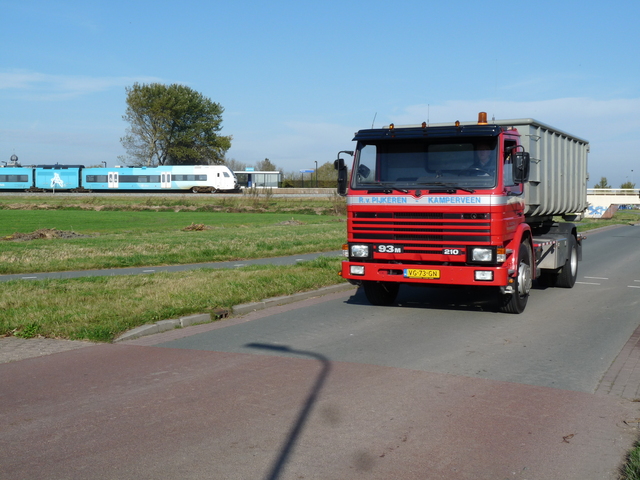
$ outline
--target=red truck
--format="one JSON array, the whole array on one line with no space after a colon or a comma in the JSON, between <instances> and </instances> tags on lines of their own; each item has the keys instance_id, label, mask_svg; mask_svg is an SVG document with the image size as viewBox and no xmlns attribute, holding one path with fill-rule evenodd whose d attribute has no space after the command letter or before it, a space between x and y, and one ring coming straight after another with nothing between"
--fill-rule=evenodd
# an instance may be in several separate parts
<instances>
[{"instance_id":1,"label":"red truck","mask_svg":"<svg viewBox=\"0 0 640 480\"><path fill-rule=\"evenodd\" d=\"M347 197L347 226L348 242L343 248L345 257L340 274L351 283L361 285L367 298L374 305L394 304L400 284L481 288L494 299L498 310L519 314L525 309L534 278L545 285L571 288L575 284L582 251L582 238L573 222L586 210L587 164L588 142L532 119L503 120L487 122L486 113L481 112L477 122L408 126L360 130L355 134L356 150L340 152L334 164L338 172L338 193ZM354 155L354 162L350 174L341 154Z\"/></svg>"}]
</instances>

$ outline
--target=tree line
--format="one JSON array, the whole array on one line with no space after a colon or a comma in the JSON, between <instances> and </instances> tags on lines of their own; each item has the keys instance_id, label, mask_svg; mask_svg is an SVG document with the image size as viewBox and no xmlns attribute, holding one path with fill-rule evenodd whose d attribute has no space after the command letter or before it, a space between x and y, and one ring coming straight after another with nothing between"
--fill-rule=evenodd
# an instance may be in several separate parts
<instances>
[{"instance_id":1,"label":"tree line","mask_svg":"<svg viewBox=\"0 0 640 480\"><path fill-rule=\"evenodd\" d=\"M601 178L600 182L596 183L593 188L609 189L614 187L610 186L606 177L601 177ZM622 183L619 188L622 189L635 189L635 183L634 183L630 181L625 181L627 182Z\"/></svg>"}]
</instances>

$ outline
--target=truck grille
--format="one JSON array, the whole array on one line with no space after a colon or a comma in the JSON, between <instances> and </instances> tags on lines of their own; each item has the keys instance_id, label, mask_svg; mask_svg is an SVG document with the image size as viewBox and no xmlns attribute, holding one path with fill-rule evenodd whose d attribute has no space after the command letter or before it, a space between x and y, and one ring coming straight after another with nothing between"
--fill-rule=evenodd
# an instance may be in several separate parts
<instances>
[{"instance_id":1,"label":"truck grille","mask_svg":"<svg viewBox=\"0 0 640 480\"><path fill-rule=\"evenodd\" d=\"M368 212L353 212L352 225L353 240L377 242L381 241L402 242L406 253L435 253L444 246L459 245L473 243L490 243L490 213L402 212Z\"/></svg>"}]
</instances>

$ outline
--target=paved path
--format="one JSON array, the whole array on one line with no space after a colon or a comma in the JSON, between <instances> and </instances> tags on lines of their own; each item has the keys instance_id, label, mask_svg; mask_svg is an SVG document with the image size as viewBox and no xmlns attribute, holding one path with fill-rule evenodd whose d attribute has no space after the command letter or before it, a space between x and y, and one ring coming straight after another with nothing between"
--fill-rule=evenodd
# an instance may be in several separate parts
<instances>
[{"instance_id":1,"label":"paved path","mask_svg":"<svg viewBox=\"0 0 640 480\"><path fill-rule=\"evenodd\" d=\"M97 344L89 342L83 341L60 340L44 338L39 338L25 339L14 337L0 337L0 363L5 363L62 352L88 347Z\"/></svg>"}]
</instances>

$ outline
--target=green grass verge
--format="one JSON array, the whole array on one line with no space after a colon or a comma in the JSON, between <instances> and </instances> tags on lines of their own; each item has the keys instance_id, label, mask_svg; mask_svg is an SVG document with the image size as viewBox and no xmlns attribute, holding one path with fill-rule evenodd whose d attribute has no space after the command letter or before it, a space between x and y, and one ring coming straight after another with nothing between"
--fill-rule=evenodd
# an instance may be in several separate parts
<instances>
[{"instance_id":1,"label":"green grass verge","mask_svg":"<svg viewBox=\"0 0 640 480\"><path fill-rule=\"evenodd\" d=\"M69 280L13 281L2 284L3 293L0 299L0 335L12 335L25 338L40 336L55 338L109 341L122 332L146 324L196 313L202 313L217 308L229 308L235 305L262 300L266 298L296 293L344 282L337 274L342 260L338 257L320 257L316 260L289 266L254 266L231 270L199 269L185 272L130 276L90 277Z\"/></svg>"}]
</instances>

